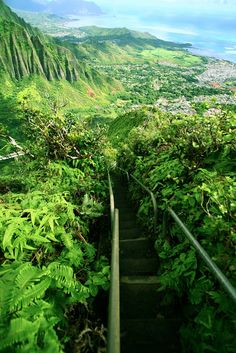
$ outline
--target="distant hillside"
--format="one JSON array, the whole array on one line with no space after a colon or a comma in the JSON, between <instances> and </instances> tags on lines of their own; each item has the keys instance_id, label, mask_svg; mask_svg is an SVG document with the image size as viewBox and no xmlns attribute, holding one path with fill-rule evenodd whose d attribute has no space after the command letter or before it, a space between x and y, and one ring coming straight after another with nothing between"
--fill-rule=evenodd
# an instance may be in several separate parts
<instances>
[{"instance_id":1,"label":"distant hillside","mask_svg":"<svg viewBox=\"0 0 236 353\"><path fill-rule=\"evenodd\" d=\"M191 45L187 43L185 44L180 44L166 41L159 39L148 33L139 32L127 29L128 28L114 28L112 29L93 26L89 27L81 27L78 29L72 29L70 34L66 34L62 37L61 35L59 38L64 41L64 45L73 51L76 56L81 59L99 64L113 64L132 63L157 62L158 60L157 52L162 51L167 52L173 57L182 55L189 55L186 49Z\"/></svg>"},{"instance_id":2,"label":"distant hillside","mask_svg":"<svg viewBox=\"0 0 236 353\"><path fill-rule=\"evenodd\" d=\"M70 50L57 43L51 38L43 34L38 30L27 24L13 12L0 0L0 68L12 77L17 79L34 74L43 76L49 80L60 79L64 79L70 82L76 81L79 79L88 79L90 76L83 63L79 63L77 59Z\"/></svg>"},{"instance_id":3,"label":"distant hillside","mask_svg":"<svg viewBox=\"0 0 236 353\"><path fill-rule=\"evenodd\" d=\"M80 27L79 29L86 34L85 38L80 39L80 41L87 41L96 39L99 41L112 41L120 46L130 45L140 46L141 48L145 45L149 45L155 47L159 47L172 49L177 48L186 48L192 45L187 43L182 44L166 41L159 39L153 35L146 32L140 32L132 30L125 28L105 28L94 26L88 26L86 27Z\"/></svg>"},{"instance_id":4,"label":"distant hillside","mask_svg":"<svg viewBox=\"0 0 236 353\"><path fill-rule=\"evenodd\" d=\"M102 11L98 5L93 2L81 0L53 0L49 2L45 1L40 1L40 2L33 0L5 0L6 4L16 9L27 11L33 11L38 12L42 11L49 12L60 15L67 15L71 14L82 15L98 15L102 14Z\"/></svg>"}]
</instances>

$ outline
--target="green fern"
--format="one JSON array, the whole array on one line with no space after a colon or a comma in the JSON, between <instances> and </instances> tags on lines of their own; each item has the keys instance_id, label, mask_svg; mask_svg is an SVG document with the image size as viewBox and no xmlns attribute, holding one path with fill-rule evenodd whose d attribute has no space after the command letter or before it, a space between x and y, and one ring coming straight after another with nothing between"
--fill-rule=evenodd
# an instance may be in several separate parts
<instances>
[{"instance_id":1,"label":"green fern","mask_svg":"<svg viewBox=\"0 0 236 353\"><path fill-rule=\"evenodd\" d=\"M62 353L62 348L60 342L56 333L53 328L51 328L45 332L45 334L43 342L44 346L42 350L42 353Z\"/></svg>"},{"instance_id":2,"label":"green fern","mask_svg":"<svg viewBox=\"0 0 236 353\"><path fill-rule=\"evenodd\" d=\"M39 329L39 322L37 322L37 321L33 323L23 318L18 318L11 320L9 329L7 333L5 331L1 336L2 338L0 342L0 350L13 345L17 343L29 342L33 341L35 336Z\"/></svg>"},{"instance_id":3,"label":"green fern","mask_svg":"<svg viewBox=\"0 0 236 353\"><path fill-rule=\"evenodd\" d=\"M76 163L76 167L72 166L72 161L54 161L44 158L48 143L41 145L42 137L37 138L35 134L36 125L34 125L34 161L16 163L10 171L13 175L11 180L18 180L19 174L24 186L19 193L10 192L0 196L0 243L1 255L3 262L0 266L0 335L2 339L0 349L1 353L63 353L64 349L63 345L60 341L64 342L68 339L65 329L68 324L68 314L70 310L70 305L87 304L88 299L95 294L92 287L101 287L108 282L108 274L99 274L96 278L96 272L101 272L100 267L97 271L94 265L96 251L93 245L84 243L82 236L89 242L89 228L94 219L102 215L103 209L100 198L106 199L107 193L106 183L101 180L105 169L98 162L102 152L97 144L98 139L93 139L91 133L84 128L80 137L78 133L81 129L74 129L73 136L73 144L80 144L76 147L83 157L91 154L91 159L83 158ZM50 146L50 153L52 157L54 146ZM85 282L91 279L91 285ZM68 148L67 155L71 147L68 143ZM39 114L34 111L32 116ZM50 114L50 121L54 119ZM60 331L60 338L56 335Z\"/></svg>"},{"instance_id":4,"label":"green fern","mask_svg":"<svg viewBox=\"0 0 236 353\"><path fill-rule=\"evenodd\" d=\"M77 270L78 269L84 266L84 254L81 247L76 243L75 242L72 248L63 250L61 256L61 262L66 264L70 266L74 266Z\"/></svg>"},{"instance_id":5,"label":"green fern","mask_svg":"<svg viewBox=\"0 0 236 353\"><path fill-rule=\"evenodd\" d=\"M70 267L62 264L58 262L52 262L48 267L46 272L49 277L54 280L57 287L59 288L63 288L63 290L67 293L69 293L75 289L78 285L74 277L73 269Z\"/></svg>"},{"instance_id":6,"label":"green fern","mask_svg":"<svg viewBox=\"0 0 236 353\"><path fill-rule=\"evenodd\" d=\"M42 275L41 271L37 268L31 265L33 264L29 263L24 263L23 265L19 266L19 268L17 270L18 273L15 280L15 283L18 288L22 290L25 288L26 288L36 279L41 277Z\"/></svg>"},{"instance_id":7,"label":"green fern","mask_svg":"<svg viewBox=\"0 0 236 353\"><path fill-rule=\"evenodd\" d=\"M22 293L20 291L16 291L18 292L18 297L14 296L14 300L15 299L10 307L10 311L15 311L13 310L19 309L28 305L34 301L35 300L43 297L46 291L50 286L51 282L50 278L45 278L38 283L33 285Z\"/></svg>"},{"instance_id":8,"label":"green fern","mask_svg":"<svg viewBox=\"0 0 236 353\"><path fill-rule=\"evenodd\" d=\"M51 282L50 278L45 276L43 272L29 263L24 263L26 264L21 265L15 270L10 271L5 273L1 279L2 285L0 289L0 298L1 308L3 312L14 312L19 310L25 307L33 302L38 298L42 298L45 292L49 287Z\"/></svg>"}]
</instances>

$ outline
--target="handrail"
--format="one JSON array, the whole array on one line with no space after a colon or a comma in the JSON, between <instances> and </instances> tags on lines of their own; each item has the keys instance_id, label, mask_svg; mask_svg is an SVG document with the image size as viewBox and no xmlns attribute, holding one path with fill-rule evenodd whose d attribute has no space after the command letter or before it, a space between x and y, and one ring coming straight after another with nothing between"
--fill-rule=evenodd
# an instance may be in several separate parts
<instances>
[{"instance_id":1,"label":"handrail","mask_svg":"<svg viewBox=\"0 0 236 353\"><path fill-rule=\"evenodd\" d=\"M127 178L129 181L129 177L130 177L136 181L151 197L152 202L153 206L153 226L154 234L156 234L157 228L157 219L158 211L156 199L153 192L141 182L137 179L134 175L130 174L126 171L121 168L118 168L122 171L127 174Z\"/></svg>"},{"instance_id":2,"label":"handrail","mask_svg":"<svg viewBox=\"0 0 236 353\"><path fill-rule=\"evenodd\" d=\"M108 171L108 178L109 186L110 202L110 211L111 221L111 225L113 228L114 219L115 207L114 196L111 180L110 174ZM112 230L113 232L113 229Z\"/></svg>"},{"instance_id":3,"label":"handrail","mask_svg":"<svg viewBox=\"0 0 236 353\"><path fill-rule=\"evenodd\" d=\"M108 332L107 353L120 353L120 291L119 268L119 210L115 208L114 195L110 175L108 171L108 176L110 196L111 221L112 235L112 243L111 266L111 280L109 300L108 321Z\"/></svg>"},{"instance_id":4,"label":"handrail","mask_svg":"<svg viewBox=\"0 0 236 353\"><path fill-rule=\"evenodd\" d=\"M233 300L236 303L236 290L225 275L223 273L216 264L210 257L208 254L196 239L191 233L186 226L180 219L177 215L171 208L166 208L168 209L164 212L164 216L166 219L166 211L172 216L174 220L179 226L190 241L199 254L213 274ZM155 228L156 230L157 214L157 203L154 195L151 190L150 190L134 176L123 169L119 168L120 169L127 174L128 174L144 189L151 195L154 207L154 213L155 215L154 220ZM165 229L166 227L166 222L167 221L163 222ZM154 197L155 203L153 200Z\"/></svg>"},{"instance_id":5,"label":"handrail","mask_svg":"<svg viewBox=\"0 0 236 353\"><path fill-rule=\"evenodd\" d=\"M168 211L175 221L179 226L185 234L202 258L209 268L234 301L236 302L236 290L232 285L228 279L219 268L214 261L212 261L208 254L196 239L191 233L185 225L171 208L168 208Z\"/></svg>"}]
</instances>

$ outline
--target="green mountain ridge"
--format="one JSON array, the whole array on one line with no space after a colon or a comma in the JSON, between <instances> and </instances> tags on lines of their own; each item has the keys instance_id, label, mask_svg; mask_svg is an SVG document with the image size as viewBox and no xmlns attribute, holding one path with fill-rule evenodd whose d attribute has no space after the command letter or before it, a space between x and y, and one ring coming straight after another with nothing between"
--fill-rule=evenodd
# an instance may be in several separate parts
<instances>
[{"instance_id":1,"label":"green mountain ridge","mask_svg":"<svg viewBox=\"0 0 236 353\"><path fill-rule=\"evenodd\" d=\"M72 51L77 58L98 64L112 64L137 63L146 61L157 62L155 51L164 50L177 55L180 50L185 55L190 55L187 50L191 45L187 43L183 44L175 43L162 40L146 32L140 32L124 28L106 28L94 26L87 26L71 30L71 34L67 33L63 36L57 37L59 40L63 40L64 45ZM144 51L150 52L151 56L147 57Z\"/></svg>"},{"instance_id":2,"label":"green mountain ridge","mask_svg":"<svg viewBox=\"0 0 236 353\"><path fill-rule=\"evenodd\" d=\"M0 67L2 71L6 72L13 78L19 79L31 75L39 75L44 77L48 80L63 79L72 82L82 79L89 79L90 73L86 69L83 63L79 63L76 57L70 50L55 42L55 40L43 34L37 29L32 27L14 13L0 0L0 40L1 44L0 49Z\"/></svg>"},{"instance_id":3,"label":"green mountain ridge","mask_svg":"<svg viewBox=\"0 0 236 353\"><path fill-rule=\"evenodd\" d=\"M88 41L88 39L92 39L96 38L100 40L105 40L114 41L120 45L125 45L130 44L131 39L134 45L144 45L142 44L150 45L154 47L160 47L172 49L177 48L186 48L192 45L188 43L176 43L168 41L162 40L151 34L147 32L141 32L129 29L125 27L121 28L108 28L93 26L84 26L79 29L86 34L86 37L81 39L81 41Z\"/></svg>"}]
</instances>

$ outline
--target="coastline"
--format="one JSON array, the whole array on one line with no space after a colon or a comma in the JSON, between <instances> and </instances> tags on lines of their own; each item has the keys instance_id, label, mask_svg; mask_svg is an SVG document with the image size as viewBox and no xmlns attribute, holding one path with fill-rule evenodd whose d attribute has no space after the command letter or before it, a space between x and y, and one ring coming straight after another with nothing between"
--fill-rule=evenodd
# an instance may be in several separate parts
<instances>
[{"instance_id":1,"label":"coastline","mask_svg":"<svg viewBox=\"0 0 236 353\"><path fill-rule=\"evenodd\" d=\"M135 16L115 15L104 14L97 16L68 16L69 21L66 23L66 27L70 27L77 28L87 26L95 26L109 28L116 28L125 27L135 31L148 32L160 39L177 43L189 43L193 46L187 49L193 54L217 58L218 59L230 61L236 63L236 40L228 39L227 35L223 33L220 39L218 34L203 32L199 29L199 33L195 33L183 28L163 26L157 25L159 24L148 23Z\"/></svg>"}]
</instances>

